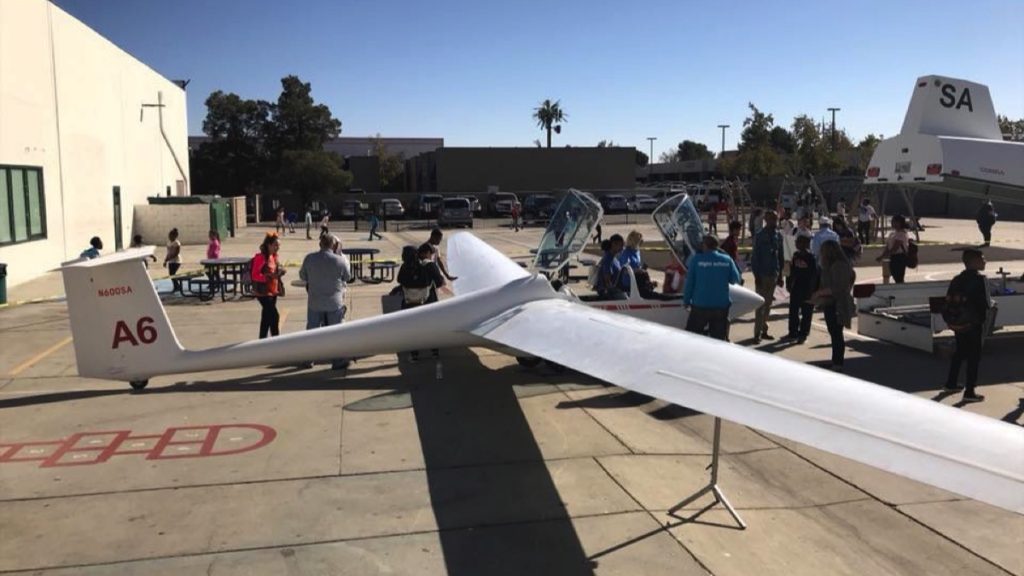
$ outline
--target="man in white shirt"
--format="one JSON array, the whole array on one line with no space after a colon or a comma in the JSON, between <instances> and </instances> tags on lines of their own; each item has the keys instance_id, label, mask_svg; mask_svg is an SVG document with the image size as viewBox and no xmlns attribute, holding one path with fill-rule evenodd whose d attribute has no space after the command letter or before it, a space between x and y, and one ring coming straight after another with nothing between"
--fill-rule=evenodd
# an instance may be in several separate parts
<instances>
[{"instance_id":1,"label":"man in white shirt","mask_svg":"<svg viewBox=\"0 0 1024 576\"><path fill-rule=\"evenodd\" d=\"M871 242L871 231L873 222L877 219L877 214L875 210L870 204L870 200L865 198L859 208L857 230L857 235L860 242L865 245Z\"/></svg>"},{"instance_id":2,"label":"man in white shirt","mask_svg":"<svg viewBox=\"0 0 1024 576\"><path fill-rule=\"evenodd\" d=\"M325 235L320 238L320 251L309 254L305 257L299 272L300 278L305 281L308 297L307 320L307 329L313 329L341 324L345 316L344 293L346 285L352 276L349 262L345 257L334 253L334 247L341 242L333 235ZM338 358L332 361L332 369L346 369L349 363L348 359Z\"/></svg>"}]
</instances>

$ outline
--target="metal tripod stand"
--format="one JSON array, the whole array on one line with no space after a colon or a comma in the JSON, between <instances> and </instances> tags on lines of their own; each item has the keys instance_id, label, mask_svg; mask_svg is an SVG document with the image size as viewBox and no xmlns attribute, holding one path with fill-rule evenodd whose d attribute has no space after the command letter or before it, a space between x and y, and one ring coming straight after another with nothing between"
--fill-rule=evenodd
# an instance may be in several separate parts
<instances>
[{"instance_id":1,"label":"metal tripod stand","mask_svg":"<svg viewBox=\"0 0 1024 576\"><path fill-rule=\"evenodd\" d=\"M714 503L685 519L691 520L717 504L721 504L732 517L741 529L746 529L746 525L720 489L717 483L718 479L718 470L720 450L721 426L721 419L717 417L714 420L713 447L711 463L708 467L710 471L709 483L698 491L669 509L668 514L677 517L676 512L710 492L715 499Z\"/></svg>"}]
</instances>

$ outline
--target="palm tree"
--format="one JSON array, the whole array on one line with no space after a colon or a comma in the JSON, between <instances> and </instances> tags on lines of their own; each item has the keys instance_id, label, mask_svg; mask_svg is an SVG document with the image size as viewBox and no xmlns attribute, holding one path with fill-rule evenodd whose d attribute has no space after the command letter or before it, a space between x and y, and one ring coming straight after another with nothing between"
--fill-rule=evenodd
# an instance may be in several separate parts
<instances>
[{"instance_id":1,"label":"palm tree","mask_svg":"<svg viewBox=\"0 0 1024 576\"><path fill-rule=\"evenodd\" d=\"M560 108L560 101L551 102L547 98L534 112L533 117L537 122L538 126L546 131L547 135L547 147L551 148L551 134L553 129L558 134L562 128L557 123L566 121L567 114Z\"/></svg>"}]
</instances>

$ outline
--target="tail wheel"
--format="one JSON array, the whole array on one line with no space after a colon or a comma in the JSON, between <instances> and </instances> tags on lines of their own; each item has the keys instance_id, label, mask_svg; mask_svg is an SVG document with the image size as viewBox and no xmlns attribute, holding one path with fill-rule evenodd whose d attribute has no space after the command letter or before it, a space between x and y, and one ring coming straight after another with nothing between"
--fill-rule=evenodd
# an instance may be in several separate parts
<instances>
[{"instance_id":1,"label":"tail wheel","mask_svg":"<svg viewBox=\"0 0 1024 576\"><path fill-rule=\"evenodd\" d=\"M519 365L529 368L533 368L539 365L542 361L542 359L538 357L521 357L517 356L516 359Z\"/></svg>"},{"instance_id":2,"label":"tail wheel","mask_svg":"<svg viewBox=\"0 0 1024 576\"><path fill-rule=\"evenodd\" d=\"M145 388L148 384L148 380L134 380L129 382L130 386L135 390L141 390Z\"/></svg>"}]
</instances>

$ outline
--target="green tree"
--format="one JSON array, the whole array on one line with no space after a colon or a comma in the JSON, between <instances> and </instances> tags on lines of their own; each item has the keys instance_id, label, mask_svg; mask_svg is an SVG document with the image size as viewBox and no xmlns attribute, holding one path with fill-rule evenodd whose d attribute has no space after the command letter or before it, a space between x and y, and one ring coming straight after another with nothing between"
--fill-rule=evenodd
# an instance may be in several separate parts
<instances>
[{"instance_id":1,"label":"green tree","mask_svg":"<svg viewBox=\"0 0 1024 576\"><path fill-rule=\"evenodd\" d=\"M1012 120L1008 117L1003 115L997 115L997 121L1004 139L1012 141L1024 141L1024 119Z\"/></svg>"},{"instance_id":2,"label":"green tree","mask_svg":"<svg viewBox=\"0 0 1024 576\"><path fill-rule=\"evenodd\" d=\"M711 159L714 158L714 153L710 151L705 144L689 140L684 140L677 145L676 157L677 161L685 161Z\"/></svg>"},{"instance_id":3,"label":"green tree","mask_svg":"<svg viewBox=\"0 0 1024 576\"><path fill-rule=\"evenodd\" d=\"M635 160L636 158L636 165L642 167L646 167L649 162L649 158L647 154L635 148L636 155Z\"/></svg>"},{"instance_id":4,"label":"green tree","mask_svg":"<svg viewBox=\"0 0 1024 576\"><path fill-rule=\"evenodd\" d=\"M220 194L226 196L251 193L262 185L266 172L267 153L264 140L269 120L270 104L264 101L242 99L237 94L214 91L205 101L208 112L203 124L203 131L210 139L192 152L191 167L194 194Z\"/></svg>"},{"instance_id":5,"label":"green tree","mask_svg":"<svg viewBox=\"0 0 1024 576\"><path fill-rule=\"evenodd\" d=\"M316 104L311 95L311 83L303 83L297 76L287 76L281 79L282 91L275 105L271 108L272 120L267 138L272 155L280 154L287 150L321 150L325 142L338 136L341 131L341 122L332 116L330 109L325 104Z\"/></svg>"},{"instance_id":6,"label":"green tree","mask_svg":"<svg viewBox=\"0 0 1024 576\"><path fill-rule=\"evenodd\" d=\"M373 155L377 157L378 161L378 173L380 190L384 191L385 187L393 181L399 176L404 173L404 155L400 153L398 154L391 154L379 133L372 140L372 147Z\"/></svg>"},{"instance_id":7,"label":"green tree","mask_svg":"<svg viewBox=\"0 0 1024 576\"><path fill-rule=\"evenodd\" d=\"M794 136L782 126L775 126L769 133L769 144L772 149L781 154L791 154L795 152L796 146L796 142Z\"/></svg>"},{"instance_id":8,"label":"green tree","mask_svg":"<svg viewBox=\"0 0 1024 576\"><path fill-rule=\"evenodd\" d=\"M861 140L856 147L859 153L859 168L862 173L866 171L871 158L877 146L882 141L882 136L877 136L874 134L869 134Z\"/></svg>"},{"instance_id":9,"label":"green tree","mask_svg":"<svg viewBox=\"0 0 1024 576\"><path fill-rule=\"evenodd\" d=\"M770 133L774 127L774 119L772 114L766 114L762 112L752 103L747 103L751 113L744 121L739 144L738 149L740 153L761 147L768 147L771 143Z\"/></svg>"},{"instance_id":10,"label":"green tree","mask_svg":"<svg viewBox=\"0 0 1024 576\"><path fill-rule=\"evenodd\" d=\"M533 117L537 123L538 127L546 131L547 141L547 148L551 148L551 136L552 132L561 133L561 122L566 122L567 115L562 109L558 100L551 102L548 98L542 102L540 106L534 109Z\"/></svg>"},{"instance_id":11,"label":"green tree","mask_svg":"<svg viewBox=\"0 0 1024 576\"><path fill-rule=\"evenodd\" d=\"M729 175L745 175L753 179L782 174L787 171L784 157L773 145L772 133L775 128L773 115L762 112L752 103L747 103L751 113L744 121L738 148L738 154L734 160L726 165ZM776 131L776 141L780 140L780 135Z\"/></svg>"},{"instance_id":12,"label":"green tree","mask_svg":"<svg viewBox=\"0 0 1024 576\"><path fill-rule=\"evenodd\" d=\"M342 169L344 161L337 153L321 150L286 150L281 155L279 168L276 174L276 180L280 187L299 197L303 206L309 205L312 200L319 196L346 191L352 184L352 174Z\"/></svg>"}]
</instances>

